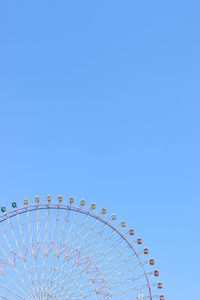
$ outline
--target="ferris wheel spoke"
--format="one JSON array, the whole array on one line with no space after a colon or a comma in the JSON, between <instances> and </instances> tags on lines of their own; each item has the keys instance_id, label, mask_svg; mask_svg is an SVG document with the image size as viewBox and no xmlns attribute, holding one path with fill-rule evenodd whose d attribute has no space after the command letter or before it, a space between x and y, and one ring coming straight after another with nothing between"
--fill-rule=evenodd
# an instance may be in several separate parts
<instances>
[{"instance_id":1,"label":"ferris wheel spoke","mask_svg":"<svg viewBox=\"0 0 200 300\"><path fill-rule=\"evenodd\" d=\"M33 275L35 279L35 282L37 282L39 286L40 283L37 264L37 259L33 253L34 243L33 232L34 232L32 227L32 223L30 218L30 214L29 210L27 210L26 215L27 228L28 228L30 243L30 250L33 263L33 267L32 265L33 271ZM36 299L37 297L37 291L36 289L35 293ZM37 235L36 242L37 244L38 238L38 237ZM37 230L38 232L38 229Z\"/></svg>"},{"instance_id":2,"label":"ferris wheel spoke","mask_svg":"<svg viewBox=\"0 0 200 300\"><path fill-rule=\"evenodd\" d=\"M34 263L34 269L37 282L38 287L37 288L36 294L39 300L42 300L40 290L41 292L41 284L39 271L38 266L38 258L37 249L36 252L37 253L32 254L33 259ZM40 237L41 236L40 231L40 211L38 205L36 205L36 216L35 220L36 228L36 249L39 247L40 241L41 240ZM32 245L33 247L33 244Z\"/></svg>"},{"instance_id":3,"label":"ferris wheel spoke","mask_svg":"<svg viewBox=\"0 0 200 300\"><path fill-rule=\"evenodd\" d=\"M18 289L17 290L21 292L25 297L30 297L30 294L24 291L19 284L17 284L15 280L12 279L9 275L5 274L4 275L7 279L7 285L9 282L12 286L16 286L14 287ZM8 290L10 289L14 294L14 289L13 291L9 286L8 288L5 284L4 287L4 288ZM18 294L16 291L15 293Z\"/></svg>"},{"instance_id":4,"label":"ferris wheel spoke","mask_svg":"<svg viewBox=\"0 0 200 300\"><path fill-rule=\"evenodd\" d=\"M127 274L133 273L133 269L129 268L128 268L124 270L123 271L115 273L115 275L112 275L111 278L112 280L117 279L118 279L122 276L125 276ZM142 270L144 272L134 277L132 277L132 281L135 282L143 278L148 275L149 276L151 276L155 273L153 272L145 272ZM109 271L109 273L113 274L112 273L112 272ZM116 269L117 271L117 268Z\"/></svg>"},{"instance_id":5,"label":"ferris wheel spoke","mask_svg":"<svg viewBox=\"0 0 200 300\"><path fill-rule=\"evenodd\" d=\"M82 275L84 271L82 270L79 271L78 275L75 276L77 277L73 277L73 272L77 271L77 264L75 261L70 269L68 269L67 276L66 276L62 274L64 274L63 270L65 269L63 268L59 268L58 272L56 273L59 275L55 276L55 280L58 280L62 282L63 284L66 280L68 282L68 286L70 281L70 285ZM62 279L63 277L64 276L64 279Z\"/></svg>"},{"instance_id":6,"label":"ferris wheel spoke","mask_svg":"<svg viewBox=\"0 0 200 300\"><path fill-rule=\"evenodd\" d=\"M107 272L112 272L114 269L115 271L124 265L128 263L131 263L143 253L143 251L136 252L136 251L132 253L132 254L125 257L122 256L127 252L127 251L129 247L125 248L119 252L118 253L117 255L114 255L108 258L104 264L104 267L108 265ZM129 271L131 271L135 270L138 266L141 267L148 263L148 261L143 262L142 265L140 261L139 265L133 265L133 267L128 267ZM116 263L114 263L115 259L117 259L120 257L121 259ZM104 254L101 258L102 260L102 257L106 256L106 254ZM99 260L98 261L99 263Z\"/></svg>"},{"instance_id":7,"label":"ferris wheel spoke","mask_svg":"<svg viewBox=\"0 0 200 300\"><path fill-rule=\"evenodd\" d=\"M94 290L98 288L99 289L105 287L105 283L106 283L104 279L98 277L99 275L96 278L96 275L90 276L88 274L88 277L89 281L81 285L79 283L79 278L84 274L84 270L81 270L78 275L74 276L75 277L70 276L70 285L68 285L68 289L72 290L74 287L74 290L77 284L77 289L82 286L83 287L89 286L93 286L93 288ZM94 287L94 283L96 283L96 287Z\"/></svg>"},{"instance_id":8,"label":"ferris wheel spoke","mask_svg":"<svg viewBox=\"0 0 200 300\"><path fill-rule=\"evenodd\" d=\"M60 284L62 284L62 286L66 286L64 285L67 284L68 289L72 287L73 287L73 289L76 284L77 281L78 283L78 279L83 273L84 272L80 270L79 274L73 277L72 274L72 270L75 271L76 267L75 267L71 269L71 272L68 271L67 274L63 273L62 276L61 278L61 276L55 280L59 281ZM92 284L87 282L82 286L90 285ZM50 291L51 293L54 289L53 285L51 284L52 287ZM59 268L58 272L60 270ZM70 285L69 283L70 281ZM62 291L62 288L61 289ZM78 291L78 288L77 289Z\"/></svg>"},{"instance_id":9,"label":"ferris wheel spoke","mask_svg":"<svg viewBox=\"0 0 200 300\"><path fill-rule=\"evenodd\" d=\"M1 245L0 248L0 249L6 259L7 259L8 265L10 265L15 272L15 273L22 284L22 285L25 289L25 290L29 291L29 287L28 287L19 271L17 270L15 262L16 257L15 252L8 240L3 230L1 228L0 233L1 231L1 236L3 237L6 244L12 256L12 260L11 262L10 258L7 253ZM25 291L21 289L21 286L20 288L25 295L26 293L27 292L23 292ZM5 273L4 274L9 278L5 271ZM11 281L15 283L15 285L16 285L15 281ZM11 278L10 281L12 280Z\"/></svg>"},{"instance_id":10,"label":"ferris wheel spoke","mask_svg":"<svg viewBox=\"0 0 200 300\"><path fill-rule=\"evenodd\" d=\"M87 242L89 237L94 231L96 227L96 226L99 222L99 220L98 219L94 219L94 223L93 221L92 225L88 226L88 224L86 227L86 221L87 221L89 217L89 213L87 216L86 214L86 217L84 221L83 226L81 224L81 230L77 233L77 237L72 247L75 247L76 242L79 241L79 248L83 248L83 244ZM85 228L86 229L86 233L80 240L79 238L81 233L84 232ZM80 242L81 240L81 244Z\"/></svg>"},{"instance_id":11,"label":"ferris wheel spoke","mask_svg":"<svg viewBox=\"0 0 200 300\"><path fill-rule=\"evenodd\" d=\"M60 268L58 270L55 266L54 268L54 275L59 274L56 276L54 276L54 282L57 282L58 281L62 283L66 281L68 284L69 286L69 282L72 282L71 275L75 268L74 269L75 264L75 262L73 266L73 267L69 269L68 270L68 271L66 275L64 271L63 270L62 268L62 272ZM53 290L53 286L51 284L50 289L50 293ZM48 277L47 281L51 282L51 279L50 281ZM57 274L55 271L55 270L57 270ZM64 281L63 279L64 277Z\"/></svg>"},{"instance_id":12,"label":"ferris wheel spoke","mask_svg":"<svg viewBox=\"0 0 200 300\"><path fill-rule=\"evenodd\" d=\"M7 220L13 239L14 243L18 252L19 256L23 255L21 254L21 250L19 246L19 245L15 232L13 228L13 226L9 218ZM34 286L34 282L32 278L31 279L30 271L26 262L26 257L25 257L23 258L22 259L24 268L30 284L29 286L32 287ZM20 228L20 233L22 238L23 244L22 248L23 247L26 247L27 244L24 237L22 237L23 235L20 221L18 216L18 224ZM34 290L30 288L29 289L32 295L34 295Z\"/></svg>"},{"instance_id":13,"label":"ferris wheel spoke","mask_svg":"<svg viewBox=\"0 0 200 300\"><path fill-rule=\"evenodd\" d=\"M131 281L130 279L125 281L124 282L125 283L127 283ZM73 279L79 279L77 277ZM118 273L118 275L119 277L120 273ZM121 274L123 274L122 271ZM145 275L144 273L143 276ZM132 281L134 281L133 279ZM123 285L123 281L122 283ZM125 272L124 271L124 273L125 273ZM140 275L140 277L141 277L141 276ZM113 278L113 277L112 276L112 278ZM73 285L73 282L72 283Z\"/></svg>"},{"instance_id":14,"label":"ferris wheel spoke","mask_svg":"<svg viewBox=\"0 0 200 300\"><path fill-rule=\"evenodd\" d=\"M49 275L47 275L45 279L45 283L44 290L45 292L48 291L52 290L53 286L52 282L55 282L55 279L54 281L52 280L51 282L51 278L55 278L56 262L56 255L55 257L54 255L52 264L50 268Z\"/></svg>"},{"instance_id":15,"label":"ferris wheel spoke","mask_svg":"<svg viewBox=\"0 0 200 300\"><path fill-rule=\"evenodd\" d=\"M116 249L119 244L123 241L123 238L121 236L118 240L111 243L110 242L110 247L104 252L102 254L99 258L99 259L103 259L105 256L107 259L107 255L111 253L112 254L114 248L120 257L121 256L121 252ZM86 249L86 250L89 254L91 249L94 250L95 248L95 252L93 251L94 252L90 254L91 256L96 255L96 252L101 252L101 251L104 247L105 243L111 240L111 238L118 232L114 231L110 234L111 235L106 236L103 240L98 246L99 247L91 247L88 249ZM128 248L130 251L130 247L126 245L125 249L123 249L123 254Z\"/></svg>"},{"instance_id":16,"label":"ferris wheel spoke","mask_svg":"<svg viewBox=\"0 0 200 300\"><path fill-rule=\"evenodd\" d=\"M120 262L116 264L112 265L110 263L111 267L106 270L109 272L111 272L116 271L122 267L122 266L128 264L126 263L130 263L130 262L135 260L138 256L134 255L130 255L132 256L129 256L125 258ZM132 267L132 265L127 268L127 271L132 272L137 268L139 267L143 268L141 267L145 264L147 264L147 261L141 264L141 263L135 265L135 263Z\"/></svg>"},{"instance_id":17,"label":"ferris wheel spoke","mask_svg":"<svg viewBox=\"0 0 200 300\"><path fill-rule=\"evenodd\" d=\"M70 228L68 230L67 234L65 238L64 244L68 244L71 238L72 233L74 228L76 225L78 218L78 213L76 212L74 212L74 215L70 224ZM54 256L53 262L53 266L52 271L49 276L54 277L55 275L55 268L56 256ZM70 223L68 222L69 220L70 214L68 213L67 215L67 219L64 221ZM54 228L56 228L56 220L54 223ZM60 266L60 267L62 271L62 266ZM55 232L55 229L54 230Z\"/></svg>"},{"instance_id":18,"label":"ferris wheel spoke","mask_svg":"<svg viewBox=\"0 0 200 300\"><path fill-rule=\"evenodd\" d=\"M72 290L71 288L69 292L70 285L66 285L62 283L65 283L61 281L56 281L53 279L51 280L50 281L52 289L49 290L45 289L44 291L44 295L55 295L61 299L65 299L66 295L70 294L70 297L69 297L71 300L71 295L73 290L76 291L76 295L77 293L77 291L82 293L83 295L84 291L82 288L82 287L87 286L91 286L91 284L87 282L87 283L81 285L77 284L74 284ZM65 274L64 273L65 279L67 274ZM66 284L68 281L68 279L66 279ZM69 290L66 290L65 286L67 286L67 289Z\"/></svg>"},{"instance_id":19,"label":"ferris wheel spoke","mask_svg":"<svg viewBox=\"0 0 200 300\"><path fill-rule=\"evenodd\" d=\"M75 271L76 267L76 264L72 270L71 268L71 273L74 268ZM61 276L58 278L61 279ZM70 280L71 282L71 277ZM77 279L76 277L75 279ZM82 273L82 272L81 271L81 273Z\"/></svg>"},{"instance_id":20,"label":"ferris wheel spoke","mask_svg":"<svg viewBox=\"0 0 200 300\"><path fill-rule=\"evenodd\" d=\"M61 268L64 268L66 263L65 261L63 265L61 265ZM98 220L97 221L96 219L95 224L97 224ZM90 228L90 231L93 230L94 226L91 230ZM79 231L79 232L80 233L82 230ZM84 219L87 220L87 219L88 218ZM72 231L72 230L71 229L71 231ZM78 235L77 236L78 238ZM69 238L68 237L68 239L69 239Z\"/></svg>"},{"instance_id":21,"label":"ferris wheel spoke","mask_svg":"<svg viewBox=\"0 0 200 300\"><path fill-rule=\"evenodd\" d=\"M76 264L74 268L75 270L76 266ZM110 263L112 261L107 262ZM121 253L120 254L121 256ZM104 256L105 256L105 255L104 254ZM97 263L97 262L96 261L96 263ZM104 264L105 266L105 263Z\"/></svg>"},{"instance_id":22,"label":"ferris wheel spoke","mask_svg":"<svg viewBox=\"0 0 200 300\"><path fill-rule=\"evenodd\" d=\"M106 255L113 250L112 245L105 251L103 253L102 249L104 249L104 246L107 241L111 241L110 240L116 233L116 231L114 230L112 230L111 234L107 235L104 236L106 236L102 241L102 242L97 245L99 246L95 246L98 239L98 237L91 242L88 248L86 248L82 247L82 251L83 251L89 254L91 258L93 256L95 256L98 252L98 254L101 253L101 255L98 255L98 260L107 258ZM101 236L103 232L102 233L98 235ZM92 251L92 253L89 252ZM86 242L85 243L86 245Z\"/></svg>"},{"instance_id":23,"label":"ferris wheel spoke","mask_svg":"<svg viewBox=\"0 0 200 300\"><path fill-rule=\"evenodd\" d=\"M53 242L55 239L57 225L59 217L59 207L57 207L56 210L56 215L54 219L52 231L51 241ZM53 278L55 274L54 274L56 266L56 255L54 255L52 263L53 268L52 266L51 271L49 275L49 277L48 275L46 279L48 284L49 281L48 280L48 277ZM69 215L68 213L67 220ZM65 222L67 221L66 219Z\"/></svg>"},{"instance_id":24,"label":"ferris wheel spoke","mask_svg":"<svg viewBox=\"0 0 200 300\"><path fill-rule=\"evenodd\" d=\"M116 295L125 294L132 291L136 291L140 292L139 291L141 292L146 289L148 289L149 285L147 284L142 284L144 285L133 286L126 289L122 289L115 291L113 291L113 295Z\"/></svg>"},{"instance_id":25,"label":"ferris wheel spoke","mask_svg":"<svg viewBox=\"0 0 200 300\"><path fill-rule=\"evenodd\" d=\"M45 274L47 274L48 271L50 275L51 274L54 274L54 276L46 275L46 277L44 275L43 281L46 284L43 287L45 293L53 290L54 286L53 284L57 282L58 282L56 275L58 274L60 275L59 278L62 278L62 276L66 276L65 277L69 274L64 274L63 270L61 270L61 268L56 266L56 263L51 264L53 265L47 266L46 264L45 269L46 269ZM57 260L55 255L53 259ZM53 280L51 279L54 278Z\"/></svg>"},{"instance_id":26,"label":"ferris wheel spoke","mask_svg":"<svg viewBox=\"0 0 200 300\"><path fill-rule=\"evenodd\" d=\"M89 232L95 231L94 230L94 229L96 225L99 221L100 220L96 219L92 227L91 226ZM88 232L87 238L85 237L82 239L84 242L88 240L89 234ZM61 266L61 268L64 268L67 262L66 260ZM67 241L71 240L70 239L70 234L68 234L68 238ZM70 227L73 228L75 223L75 221L72 222L74 224ZM73 232L72 228L71 230L68 232ZM81 242L80 248L82 248L82 244ZM74 242L71 246L72 247L74 246ZM79 233L83 231L81 230L80 230ZM74 220L78 219L76 218L74 218ZM76 240L78 240L78 235L77 238ZM87 220L87 219L88 218L84 219ZM72 233L71 234L72 236Z\"/></svg>"},{"instance_id":27,"label":"ferris wheel spoke","mask_svg":"<svg viewBox=\"0 0 200 300\"><path fill-rule=\"evenodd\" d=\"M38 266L37 257L37 250L35 250L39 247L40 241L40 225L39 210L37 205L35 208L35 214L33 215L37 216L32 220L31 221L29 209L26 209L26 222L28 230L30 242L30 248L29 250L31 255L32 261L32 266L31 264L32 272L32 273L35 279L34 290L35 295L35 299L42 300L40 294L39 289L40 283ZM35 224L35 228L32 228L32 223L34 223ZM34 239L34 234L35 236L35 242Z\"/></svg>"},{"instance_id":28,"label":"ferris wheel spoke","mask_svg":"<svg viewBox=\"0 0 200 300\"><path fill-rule=\"evenodd\" d=\"M83 230L85 230L87 226L87 222L90 216L89 215L88 213L87 215L85 215L83 222L81 224L81 229L75 234L76 236L75 240L73 242L73 246L75 245L78 240L80 242L79 238L80 238L81 233L85 231ZM64 232L66 229L67 228L64 228ZM76 214L78 214L77 212Z\"/></svg>"},{"instance_id":29,"label":"ferris wheel spoke","mask_svg":"<svg viewBox=\"0 0 200 300\"><path fill-rule=\"evenodd\" d=\"M102 229L96 233L96 238L91 241L89 238L92 233L94 233L95 229L98 223L99 225L100 223L101 222L97 219L96 219L92 226L91 226L86 234L82 240L82 243L80 244L80 248L83 249L87 252L89 252L92 248L93 250L93 245L97 243L98 239L103 235L105 229L107 228L108 224L104 224ZM105 237L100 245L99 243L99 250L105 242L105 241L110 239L115 233L115 231L113 229L111 233L107 236L106 234L106 239ZM89 247L85 249L86 244L87 246L88 244L89 243ZM89 242L90 241L90 244Z\"/></svg>"},{"instance_id":30,"label":"ferris wheel spoke","mask_svg":"<svg viewBox=\"0 0 200 300\"><path fill-rule=\"evenodd\" d=\"M45 222L44 234L43 239L44 243L44 247L46 247L48 233L49 221L50 217L49 213L49 209L47 209L47 214ZM47 255L45 252L43 256L44 257L43 260L42 269L41 282L44 281L45 276L46 272ZM57 209L57 214L56 218L59 218L59 213ZM49 251L47 250L45 249L45 251ZM53 234L55 234L54 232Z\"/></svg>"},{"instance_id":31,"label":"ferris wheel spoke","mask_svg":"<svg viewBox=\"0 0 200 300\"><path fill-rule=\"evenodd\" d=\"M89 255L92 257L98 256L97 255L97 253L101 253L96 261L98 263L100 263L103 259L104 266L109 265L116 259L120 258L121 259L125 253L129 250L127 246L123 249L121 251L117 251L117 254L111 255L110 256L110 252L112 253L114 249L112 243L107 251L102 251L103 247L101 248L99 248L99 247L94 250L96 251ZM129 255L129 257L135 256L134 253L133 255ZM118 260L118 264L120 263Z\"/></svg>"},{"instance_id":32,"label":"ferris wheel spoke","mask_svg":"<svg viewBox=\"0 0 200 300\"><path fill-rule=\"evenodd\" d=\"M66 237L66 231L67 225L69 221L70 210L68 205L66 212L65 216L64 216L61 228L62 235L61 233L59 241L62 241L60 240L64 241L66 240L65 235Z\"/></svg>"},{"instance_id":33,"label":"ferris wheel spoke","mask_svg":"<svg viewBox=\"0 0 200 300\"><path fill-rule=\"evenodd\" d=\"M15 291L11 289L11 288L4 285L0 283L0 287L3 289L5 289L5 290L13 295L16 295L14 296L19 297L17 298L23 300L27 299L23 297Z\"/></svg>"},{"instance_id":34,"label":"ferris wheel spoke","mask_svg":"<svg viewBox=\"0 0 200 300\"><path fill-rule=\"evenodd\" d=\"M132 257L128 257L128 260L127 258L123 259L120 260L115 263L114 262L116 258L121 258L119 254L117 255L115 256L117 257L113 257L109 259L105 259L105 261L104 265L105 271L106 273L114 271L116 271L122 267L128 262L132 262L133 258ZM98 264L99 263L103 260L101 259L102 260L98 260ZM132 269L133 271L135 268L135 266L133 266ZM131 270L130 266L128 269Z\"/></svg>"},{"instance_id":35,"label":"ferris wheel spoke","mask_svg":"<svg viewBox=\"0 0 200 300\"><path fill-rule=\"evenodd\" d=\"M22 253L22 257L21 261L23 266L25 270L25 272L29 281L29 287L28 289L35 299L34 284L34 280L32 279L29 267L28 263L27 265L26 253L24 259ZM26 240L25 234L24 234L19 214L17 214L17 220L19 231L22 241L22 248L26 249L28 242ZM19 249L19 255L21 251ZM26 212L25 215L27 212L26 210Z\"/></svg>"},{"instance_id":36,"label":"ferris wheel spoke","mask_svg":"<svg viewBox=\"0 0 200 300\"><path fill-rule=\"evenodd\" d=\"M63 291L61 287L60 286L60 290L58 292L62 294L59 294L63 296L67 294L70 300L72 298L70 297L75 297L75 298L79 296L81 296L83 298L91 297L91 296L96 294L95 290L93 289L91 289L88 291L85 290L84 287L89 285L88 283L85 285L74 284L72 288L69 285L67 292L66 290L63 294ZM91 287L91 284L90 285Z\"/></svg>"},{"instance_id":37,"label":"ferris wheel spoke","mask_svg":"<svg viewBox=\"0 0 200 300\"><path fill-rule=\"evenodd\" d=\"M13 299L6 297L8 296L2 295L0 292L0 299L9 300L13 300Z\"/></svg>"}]
</instances>

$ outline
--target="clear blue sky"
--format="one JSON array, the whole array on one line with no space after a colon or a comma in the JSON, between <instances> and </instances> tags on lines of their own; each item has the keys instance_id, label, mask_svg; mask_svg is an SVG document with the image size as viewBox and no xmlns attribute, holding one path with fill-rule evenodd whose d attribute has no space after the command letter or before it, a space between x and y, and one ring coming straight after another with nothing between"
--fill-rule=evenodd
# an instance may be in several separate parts
<instances>
[{"instance_id":1,"label":"clear blue sky","mask_svg":"<svg viewBox=\"0 0 200 300\"><path fill-rule=\"evenodd\" d=\"M60 193L67 199L72 194L77 199L84 197L88 202L95 201L99 207L106 206L110 212L115 211L119 218L126 219L129 226L133 226L138 234L144 238L145 244L151 248L151 254L155 257L165 288L165 293L168 299L177 300L199 299L200 241L199 235L200 223L200 190L199 186L200 172L200 162L199 158L200 144L199 136L200 122L199 84L200 76L200 40L199 1L120 1L116 0L96 1L14 1L7 0L0 3L0 178L1 182L0 195L0 202L8 207L14 198L19 204L26 195L31 199L38 193L42 198L49 193L54 196Z\"/></svg>"}]
</instances>

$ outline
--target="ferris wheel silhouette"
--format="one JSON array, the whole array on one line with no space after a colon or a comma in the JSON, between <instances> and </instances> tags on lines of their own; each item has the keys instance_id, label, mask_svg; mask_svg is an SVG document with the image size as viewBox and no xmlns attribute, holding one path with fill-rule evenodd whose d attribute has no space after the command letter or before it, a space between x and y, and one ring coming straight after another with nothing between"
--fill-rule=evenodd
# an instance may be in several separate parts
<instances>
[{"instance_id":1,"label":"ferris wheel silhouette","mask_svg":"<svg viewBox=\"0 0 200 300\"><path fill-rule=\"evenodd\" d=\"M51 203L51 198L48 194L45 204L40 202L40 198L36 195L34 204L30 204L28 199L24 199L22 208L18 208L16 202L12 203L12 210L8 213L5 207L1 207L2 215L0 219L0 300L73 300L82 299L91 300L95 299L100 300L136 300L155 299L164 300L164 295L157 293L162 287L162 283L157 281L159 274L158 270L154 268L154 259L149 257L149 249L142 246L142 238L135 238L134 229L126 229L126 221L118 222L115 214L108 215L104 207L97 213L96 203L92 203L86 210L86 203L83 198L78 205L74 206L74 198L70 197L68 202L64 203L62 196L58 196L57 203Z\"/></svg>"}]
</instances>

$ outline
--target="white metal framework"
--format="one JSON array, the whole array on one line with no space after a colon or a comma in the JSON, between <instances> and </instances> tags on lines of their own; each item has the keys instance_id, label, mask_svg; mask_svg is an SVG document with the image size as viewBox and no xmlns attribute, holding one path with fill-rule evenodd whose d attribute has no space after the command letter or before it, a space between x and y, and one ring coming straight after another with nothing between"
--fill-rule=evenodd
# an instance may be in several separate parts
<instances>
[{"instance_id":1,"label":"white metal framework","mask_svg":"<svg viewBox=\"0 0 200 300\"><path fill-rule=\"evenodd\" d=\"M162 288L162 284L155 280L159 271L151 269L154 264L154 260L148 258L148 249L141 246L142 242L141 238L134 239L134 229L126 230L126 225L124 221L115 226L116 218L114 214L106 218L106 209L102 209L100 214L95 214L96 205L92 204L88 210L84 209L85 201L81 199L79 207L73 206L74 199L70 197L68 205L62 204L62 197L58 196L58 204L50 204L51 197L47 195L47 204L39 204L39 197L35 198L35 204L31 206L25 198L23 207L19 209L14 201L13 205L14 210L7 213L5 207L0 208L4 214L0 218L0 299L5 300L94 300L106 300L110 299L121 300L138 300L157 299L164 300L164 296L157 293L157 288Z\"/></svg>"}]
</instances>

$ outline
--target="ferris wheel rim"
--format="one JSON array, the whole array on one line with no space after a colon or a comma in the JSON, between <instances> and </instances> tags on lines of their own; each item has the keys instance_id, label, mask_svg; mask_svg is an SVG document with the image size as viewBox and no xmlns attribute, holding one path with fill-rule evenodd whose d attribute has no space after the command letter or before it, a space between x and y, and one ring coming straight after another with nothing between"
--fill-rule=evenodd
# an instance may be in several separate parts
<instances>
[{"instance_id":1,"label":"ferris wheel rim","mask_svg":"<svg viewBox=\"0 0 200 300\"><path fill-rule=\"evenodd\" d=\"M25 207L17 208L16 209L4 214L4 215L0 217L0 223L1 223L9 218L10 219L18 215L20 215L26 213L27 211L32 212L39 210L52 209L61 209L75 212L80 213L86 215L88 215L93 218L100 221L101 222L112 229L114 231L125 241L134 253L134 254L137 258L140 264L143 271L144 271L144 275L146 280L149 292L149 300L153 300L153 298L150 284L148 276L145 268L143 263L134 247L124 234L122 233L114 226L109 222L105 220L100 216L93 213L89 210L85 210L79 207L74 206L70 205L58 204L47 203L49 204L44 204L26 205Z\"/></svg>"}]
</instances>

